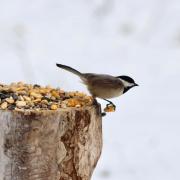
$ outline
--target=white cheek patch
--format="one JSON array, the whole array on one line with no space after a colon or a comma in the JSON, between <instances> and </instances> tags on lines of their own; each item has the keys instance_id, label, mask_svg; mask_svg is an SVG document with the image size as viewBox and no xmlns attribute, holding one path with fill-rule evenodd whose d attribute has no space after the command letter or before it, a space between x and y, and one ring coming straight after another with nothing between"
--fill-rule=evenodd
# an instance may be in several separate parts
<instances>
[{"instance_id":1,"label":"white cheek patch","mask_svg":"<svg viewBox=\"0 0 180 180\"><path fill-rule=\"evenodd\" d=\"M134 86L134 83L130 83L122 79L120 79L123 83L125 87L130 87Z\"/></svg>"}]
</instances>

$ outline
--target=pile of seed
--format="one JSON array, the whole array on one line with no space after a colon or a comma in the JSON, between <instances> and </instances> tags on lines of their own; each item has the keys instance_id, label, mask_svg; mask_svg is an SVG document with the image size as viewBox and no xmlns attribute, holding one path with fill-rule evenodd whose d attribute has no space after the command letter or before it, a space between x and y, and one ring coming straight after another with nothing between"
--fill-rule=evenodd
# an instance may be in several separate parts
<instances>
[{"instance_id":1,"label":"pile of seed","mask_svg":"<svg viewBox=\"0 0 180 180\"><path fill-rule=\"evenodd\" d=\"M43 87L39 85L36 85L26 84L22 82L17 82L19 83L11 83L10 85L6 85L0 84L0 109L5 110L7 109L10 110L22 111L27 110L38 110L36 111L45 110L56 110L60 108L75 107L79 107L88 106L92 105L93 100L91 96L87 96L86 94L78 92L66 92L58 88L56 89L49 86Z\"/></svg>"}]
</instances>

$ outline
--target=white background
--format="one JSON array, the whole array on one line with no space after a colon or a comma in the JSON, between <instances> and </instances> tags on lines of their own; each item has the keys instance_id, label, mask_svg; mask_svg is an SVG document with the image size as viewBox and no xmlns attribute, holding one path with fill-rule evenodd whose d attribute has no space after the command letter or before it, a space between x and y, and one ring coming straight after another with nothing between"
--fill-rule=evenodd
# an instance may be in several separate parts
<instances>
[{"instance_id":1,"label":"white background","mask_svg":"<svg viewBox=\"0 0 180 180\"><path fill-rule=\"evenodd\" d=\"M106 73L114 75L128 75L133 77L140 86L133 89L123 96L113 100L117 107L117 111L106 116L103 121L104 145L102 155L92 179L95 180L180 180L180 174L180 87L180 0L30 0L0 0L0 82L5 83L24 81L30 83L36 83L44 85L50 84L54 86L58 86L68 91L75 90L83 91L87 92L86 88L79 81L77 77L69 73L55 67L56 62L69 65L83 72L87 72ZM103 106L105 106L104 102L100 100Z\"/></svg>"}]
</instances>

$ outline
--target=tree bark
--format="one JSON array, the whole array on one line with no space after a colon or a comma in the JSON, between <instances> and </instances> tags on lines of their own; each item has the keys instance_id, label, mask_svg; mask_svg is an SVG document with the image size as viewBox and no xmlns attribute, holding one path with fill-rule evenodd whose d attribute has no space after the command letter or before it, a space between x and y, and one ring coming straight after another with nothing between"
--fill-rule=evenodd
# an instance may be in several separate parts
<instances>
[{"instance_id":1,"label":"tree bark","mask_svg":"<svg viewBox=\"0 0 180 180\"><path fill-rule=\"evenodd\" d=\"M100 156L102 148L102 123L100 105L93 105L95 106L80 108L69 108L56 111L27 112L5 111L0 111L0 180L89 180Z\"/></svg>"}]
</instances>

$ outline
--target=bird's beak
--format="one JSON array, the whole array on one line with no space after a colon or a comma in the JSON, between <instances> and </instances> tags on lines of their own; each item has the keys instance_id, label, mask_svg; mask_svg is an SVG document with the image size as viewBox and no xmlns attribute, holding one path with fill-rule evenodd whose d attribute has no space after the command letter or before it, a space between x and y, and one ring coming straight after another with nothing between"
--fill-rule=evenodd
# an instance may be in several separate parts
<instances>
[{"instance_id":1,"label":"bird's beak","mask_svg":"<svg viewBox=\"0 0 180 180\"><path fill-rule=\"evenodd\" d=\"M135 83L134 86L139 86L139 85Z\"/></svg>"}]
</instances>

